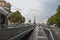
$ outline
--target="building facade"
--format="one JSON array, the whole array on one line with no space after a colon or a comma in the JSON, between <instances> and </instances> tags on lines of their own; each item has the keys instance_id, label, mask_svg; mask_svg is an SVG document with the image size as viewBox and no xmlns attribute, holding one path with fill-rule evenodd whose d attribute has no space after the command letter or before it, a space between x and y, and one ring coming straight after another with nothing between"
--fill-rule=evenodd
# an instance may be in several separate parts
<instances>
[{"instance_id":1,"label":"building facade","mask_svg":"<svg viewBox=\"0 0 60 40\"><path fill-rule=\"evenodd\" d=\"M9 10L11 10L11 6L9 2L8 4L5 0L0 0L0 25L1 23L0 27L1 25L3 29L5 25L5 28L10 24L8 23L9 21L11 11Z\"/></svg>"},{"instance_id":2,"label":"building facade","mask_svg":"<svg viewBox=\"0 0 60 40\"><path fill-rule=\"evenodd\" d=\"M11 4L6 2L5 0L0 0L0 7L2 7L8 11L11 12L10 9L11 11Z\"/></svg>"}]
</instances>

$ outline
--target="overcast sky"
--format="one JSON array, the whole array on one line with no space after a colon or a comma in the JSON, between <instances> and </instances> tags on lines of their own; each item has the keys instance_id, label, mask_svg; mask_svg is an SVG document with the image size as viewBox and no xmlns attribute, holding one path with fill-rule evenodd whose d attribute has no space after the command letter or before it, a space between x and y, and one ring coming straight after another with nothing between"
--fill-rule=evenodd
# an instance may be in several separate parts
<instances>
[{"instance_id":1,"label":"overcast sky","mask_svg":"<svg viewBox=\"0 0 60 40\"><path fill-rule=\"evenodd\" d=\"M45 21L52 15L56 12L57 6L60 5L60 0L6 0L11 3L12 6L11 10L12 9L12 11L19 10L20 12L22 12L22 15L26 18L26 22L27 22L27 20L31 19L33 23L33 20L35 15L36 20L37 23L40 23ZM20 9L20 10L19 9Z\"/></svg>"}]
</instances>

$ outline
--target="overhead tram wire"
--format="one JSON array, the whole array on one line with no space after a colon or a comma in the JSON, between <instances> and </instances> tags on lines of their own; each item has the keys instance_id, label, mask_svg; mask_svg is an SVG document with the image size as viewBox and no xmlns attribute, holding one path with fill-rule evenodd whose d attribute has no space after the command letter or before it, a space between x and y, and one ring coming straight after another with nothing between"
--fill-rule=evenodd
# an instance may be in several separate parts
<instances>
[{"instance_id":1,"label":"overhead tram wire","mask_svg":"<svg viewBox=\"0 0 60 40\"><path fill-rule=\"evenodd\" d=\"M18 8L7 0L6 1L12 5L15 9L14 10L16 9L17 10L21 12L22 12L21 9ZM11 10L13 10L12 8Z\"/></svg>"}]
</instances>

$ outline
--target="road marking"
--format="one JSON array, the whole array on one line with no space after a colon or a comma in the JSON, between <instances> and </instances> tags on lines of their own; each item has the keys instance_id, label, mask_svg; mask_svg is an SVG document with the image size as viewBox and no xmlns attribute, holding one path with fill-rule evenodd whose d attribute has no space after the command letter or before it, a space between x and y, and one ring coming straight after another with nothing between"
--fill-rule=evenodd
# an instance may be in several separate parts
<instances>
[{"instance_id":1,"label":"road marking","mask_svg":"<svg viewBox=\"0 0 60 40\"><path fill-rule=\"evenodd\" d=\"M44 38L46 37L40 36L36 37L39 38Z\"/></svg>"},{"instance_id":2,"label":"road marking","mask_svg":"<svg viewBox=\"0 0 60 40\"><path fill-rule=\"evenodd\" d=\"M45 34L43 29L42 26L38 27L37 25L34 32L34 35L35 33L33 40L43 39L47 40L47 38L46 34ZM37 34L42 35L38 33L41 32L43 33L42 36L37 36L39 35ZM44 34L44 35L43 36L43 34Z\"/></svg>"}]
</instances>

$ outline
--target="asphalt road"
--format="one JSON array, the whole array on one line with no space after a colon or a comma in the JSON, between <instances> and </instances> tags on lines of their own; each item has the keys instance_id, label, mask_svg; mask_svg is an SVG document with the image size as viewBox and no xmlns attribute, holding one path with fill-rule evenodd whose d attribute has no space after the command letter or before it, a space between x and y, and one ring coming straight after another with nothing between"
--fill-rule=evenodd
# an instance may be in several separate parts
<instances>
[{"instance_id":1,"label":"asphalt road","mask_svg":"<svg viewBox=\"0 0 60 40\"><path fill-rule=\"evenodd\" d=\"M27 39L30 40L56 40L52 38L53 36L52 34L51 36L52 32L50 33L51 29L50 31L45 28L47 27L38 26L40 27L37 26L34 31L30 34L30 33L23 38L21 39L23 40L27 40ZM49 29L49 28L48 27L48 29ZM43 39L43 37L44 37L44 38ZM28 39L28 38L29 38L30 39Z\"/></svg>"},{"instance_id":2,"label":"asphalt road","mask_svg":"<svg viewBox=\"0 0 60 40\"><path fill-rule=\"evenodd\" d=\"M23 38L23 40L25 40L25 39L27 40L28 39L28 40L48 40L42 27L40 26L39 27L37 26L35 28L30 34ZM24 38L26 38L24 39Z\"/></svg>"},{"instance_id":3,"label":"asphalt road","mask_svg":"<svg viewBox=\"0 0 60 40\"><path fill-rule=\"evenodd\" d=\"M31 34L31 32L29 31L28 30L29 30L34 27L35 28L36 28L34 25L24 25L23 27L9 28L7 29L0 30L0 40L8 40L9 39L11 40L11 37L13 39L15 37L15 35L21 34L18 38L16 38L16 40L27 40ZM46 29L48 27L42 27L48 39L48 40L57 40L57 35L53 32L53 30L51 30L49 27L48 29L50 29L50 31ZM25 32L27 30L27 32L23 34L21 34L21 33ZM26 35L28 33L28 35ZM25 34L26 36L24 36ZM51 33L50 32L51 31ZM51 34L53 34L51 35ZM21 38L23 38L21 39ZM39 28L38 29L39 29ZM40 29L41 30L41 29ZM37 32L36 32L37 33ZM40 35L40 34L39 34ZM17 37L17 36L16 36ZM34 38L34 37L33 37ZM15 39L14 40L15 40Z\"/></svg>"}]
</instances>

